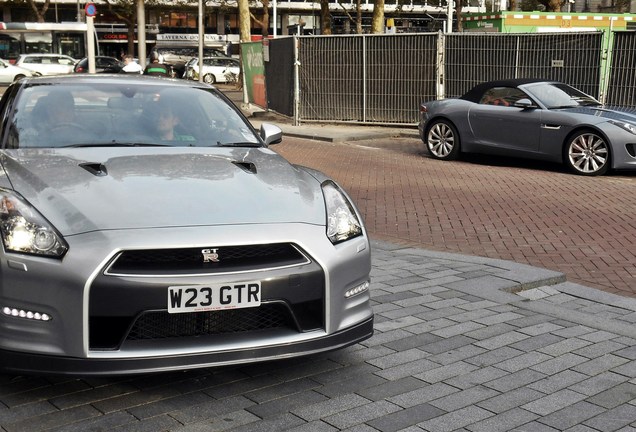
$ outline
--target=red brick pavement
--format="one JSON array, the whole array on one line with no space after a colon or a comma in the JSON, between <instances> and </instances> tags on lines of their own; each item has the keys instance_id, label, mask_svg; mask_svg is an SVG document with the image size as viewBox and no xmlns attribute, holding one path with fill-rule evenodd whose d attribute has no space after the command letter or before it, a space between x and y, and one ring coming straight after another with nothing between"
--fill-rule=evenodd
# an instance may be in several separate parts
<instances>
[{"instance_id":1,"label":"red brick pavement","mask_svg":"<svg viewBox=\"0 0 636 432\"><path fill-rule=\"evenodd\" d=\"M421 246L427 249L509 260L563 272L570 281L627 296L636 297L636 173L590 178L567 174L561 166L514 160L469 157L457 162L441 162L429 158L417 139L400 139L338 144L286 137L284 143L272 147L292 162L318 169L333 177L350 193L363 215L371 238Z\"/></svg>"}]
</instances>

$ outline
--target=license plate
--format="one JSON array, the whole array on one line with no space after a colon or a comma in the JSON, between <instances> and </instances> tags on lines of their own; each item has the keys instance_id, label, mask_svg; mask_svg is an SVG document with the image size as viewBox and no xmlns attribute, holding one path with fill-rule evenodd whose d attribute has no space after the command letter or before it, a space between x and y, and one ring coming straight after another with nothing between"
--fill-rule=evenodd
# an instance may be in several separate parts
<instances>
[{"instance_id":1,"label":"license plate","mask_svg":"<svg viewBox=\"0 0 636 432\"><path fill-rule=\"evenodd\" d=\"M168 313L182 313L206 311L243 308L254 307L260 306L261 302L261 286L260 281L251 281L231 284L206 285L174 286L168 287Z\"/></svg>"}]
</instances>

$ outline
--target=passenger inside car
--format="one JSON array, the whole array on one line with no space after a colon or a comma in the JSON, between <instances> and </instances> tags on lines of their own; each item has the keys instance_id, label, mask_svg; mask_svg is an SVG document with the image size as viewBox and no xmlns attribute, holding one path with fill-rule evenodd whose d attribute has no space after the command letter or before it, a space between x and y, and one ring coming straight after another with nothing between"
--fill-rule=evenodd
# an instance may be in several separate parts
<instances>
[{"instance_id":1,"label":"passenger inside car","mask_svg":"<svg viewBox=\"0 0 636 432\"><path fill-rule=\"evenodd\" d=\"M146 119L150 121L151 135L155 136L163 141L175 141L192 142L197 140L193 136L185 132L179 127L181 120L178 114L174 110L174 101L167 97L160 97L160 100L154 101L149 105L145 114Z\"/></svg>"}]
</instances>

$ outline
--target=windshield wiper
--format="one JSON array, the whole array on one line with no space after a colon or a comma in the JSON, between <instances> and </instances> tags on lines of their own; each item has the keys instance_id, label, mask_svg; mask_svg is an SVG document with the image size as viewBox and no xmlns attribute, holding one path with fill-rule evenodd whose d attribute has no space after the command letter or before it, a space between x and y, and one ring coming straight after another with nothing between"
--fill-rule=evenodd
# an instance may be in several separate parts
<instances>
[{"instance_id":1,"label":"windshield wiper","mask_svg":"<svg viewBox=\"0 0 636 432\"><path fill-rule=\"evenodd\" d=\"M217 142L217 146L222 147L261 147L261 143L249 142L245 142L225 143Z\"/></svg>"},{"instance_id":2,"label":"windshield wiper","mask_svg":"<svg viewBox=\"0 0 636 432\"><path fill-rule=\"evenodd\" d=\"M71 144L61 147L68 148L76 148L99 147L170 147L170 145L164 144L151 143L133 142L113 142L109 143L85 143Z\"/></svg>"}]
</instances>

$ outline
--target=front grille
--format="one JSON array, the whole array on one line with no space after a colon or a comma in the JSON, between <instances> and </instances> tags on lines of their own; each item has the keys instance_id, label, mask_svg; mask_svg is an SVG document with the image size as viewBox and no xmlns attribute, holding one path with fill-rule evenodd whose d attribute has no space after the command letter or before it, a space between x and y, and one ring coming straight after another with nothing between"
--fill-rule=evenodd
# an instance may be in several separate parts
<instances>
[{"instance_id":1,"label":"front grille","mask_svg":"<svg viewBox=\"0 0 636 432\"><path fill-rule=\"evenodd\" d=\"M126 339L131 340L158 339L181 337L213 335L248 332L268 329L287 328L297 329L286 306L278 304L272 304L259 307L217 311L172 314L162 311L154 311L143 313L135 322Z\"/></svg>"},{"instance_id":2,"label":"front grille","mask_svg":"<svg viewBox=\"0 0 636 432\"><path fill-rule=\"evenodd\" d=\"M280 302L271 304L263 304L259 307L216 311L170 314L165 311L148 311L141 314L130 324L130 320L123 320L117 317L92 317L91 322L91 328L90 349L117 349L123 340L132 341L236 334L254 332L261 330L284 329L299 330L288 307Z\"/></svg>"},{"instance_id":3,"label":"front grille","mask_svg":"<svg viewBox=\"0 0 636 432\"><path fill-rule=\"evenodd\" d=\"M307 258L293 245L285 243L273 244L236 246L186 248L176 249L144 250L136 250L124 251L117 256L107 269L106 274L137 275L202 274L256 270L304 264L308 262ZM211 251L218 256L218 262L205 262L204 251Z\"/></svg>"}]
</instances>

